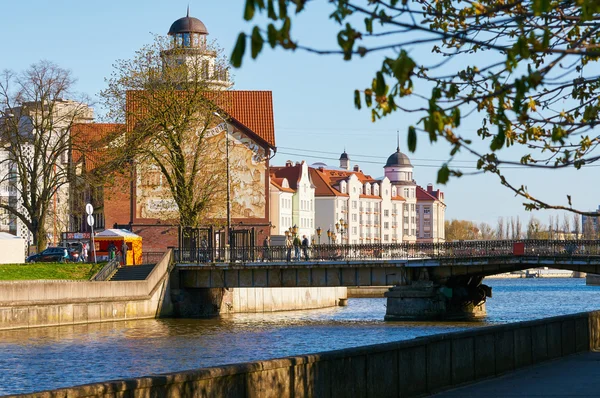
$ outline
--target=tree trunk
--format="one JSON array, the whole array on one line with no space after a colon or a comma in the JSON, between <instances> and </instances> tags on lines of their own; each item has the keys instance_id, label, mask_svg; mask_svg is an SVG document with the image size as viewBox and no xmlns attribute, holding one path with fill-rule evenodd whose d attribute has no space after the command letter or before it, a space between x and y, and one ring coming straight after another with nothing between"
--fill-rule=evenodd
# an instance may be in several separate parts
<instances>
[{"instance_id":1,"label":"tree trunk","mask_svg":"<svg viewBox=\"0 0 600 398\"><path fill-rule=\"evenodd\" d=\"M38 231L33 231L34 240L34 244L35 244L37 248L37 252L41 252L43 250L47 247L47 235L46 230L44 227L40 227L36 230Z\"/></svg>"}]
</instances>

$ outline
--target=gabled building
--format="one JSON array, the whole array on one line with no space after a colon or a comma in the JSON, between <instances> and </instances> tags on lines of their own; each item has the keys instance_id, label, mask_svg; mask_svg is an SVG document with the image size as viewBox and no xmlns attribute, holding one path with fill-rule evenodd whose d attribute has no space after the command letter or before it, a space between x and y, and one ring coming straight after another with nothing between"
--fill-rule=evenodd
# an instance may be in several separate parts
<instances>
[{"instance_id":1,"label":"gabled building","mask_svg":"<svg viewBox=\"0 0 600 398\"><path fill-rule=\"evenodd\" d=\"M444 229L445 213L444 194L439 190L434 190L431 184L425 190L418 186L413 177L413 166L408 157L398 149L389 157L384 167L385 176L381 178L374 178L363 173L357 164L351 169L349 156L344 150L339 159L339 167L330 167L323 163L317 163L308 168L310 179L314 187L314 224L312 234L316 233L317 229L321 230L321 243L356 244L418 242L444 242ZM289 160L285 167L271 167L279 173L272 173L273 186L282 186L275 178L287 178L287 182L298 179L300 163L293 167ZM294 184L290 182L289 189L296 191ZM283 190L279 188L278 195L283 196Z\"/></svg>"},{"instance_id":2,"label":"gabled building","mask_svg":"<svg viewBox=\"0 0 600 398\"><path fill-rule=\"evenodd\" d=\"M294 164L289 160L284 167L270 167L272 177L277 180L284 179L292 193L291 209L287 206L285 201L286 197L282 192L281 198L284 202L279 204L280 208L285 211L291 210L291 222L287 223L290 219L284 219L280 221L279 226L273 222L273 217L271 220L279 234L272 231L273 234L283 235L287 229L296 225L299 237L306 235L309 240L315 235L315 186L313 185L308 166L304 161ZM273 206L278 207L274 203Z\"/></svg>"}]
</instances>

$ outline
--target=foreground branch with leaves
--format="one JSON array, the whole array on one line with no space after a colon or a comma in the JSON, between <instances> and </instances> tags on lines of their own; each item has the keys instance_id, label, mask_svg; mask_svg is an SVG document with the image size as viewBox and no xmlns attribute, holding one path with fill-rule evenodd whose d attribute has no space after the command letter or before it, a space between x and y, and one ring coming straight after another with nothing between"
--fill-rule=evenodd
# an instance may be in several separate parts
<instances>
[{"instance_id":1,"label":"foreground branch with leaves","mask_svg":"<svg viewBox=\"0 0 600 398\"><path fill-rule=\"evenodd\" d=\"M522 198L527 210L551 208L592 215L573 206L571 196L567 195L564 202L554 203L532 193L525 186L506 177L506 167L556 169L578 169L594 165L600 157L596 152L600 139L594 128L600 117L600 78L597 63L600 52L600 3L596 0L490 0L457 2L453 0L373 0L366 2L343 0L330 1L331 19L341 27L337 35L338 48L328 49L295 40L291 31L295 18L314 4L306 0L246 0L244 16L246 20L268 18L267 22L258 24L248 33L240 33L231 57L233 66L240 67L248 45L252 58L256 58L265 46L342 56L346 61L377 53L382 54L381 67L369 83L353 93L356 108L370 107L373 121L399 111L418 115L418 123L407 128L409 150L415 152L418 136L423 135L430 141L444 140L452 145L448 160L438 171L438 183L445 183L452 177L459 177L466 174L452 162L459 152L475 155L477 172L496 175L500 183ZM461 123L474 120L479 124L475 136L486 145L475 144L474 135L461 129ZM432 53L422 59L411 55L417 47Z\"/></svg>"}]
</instances>

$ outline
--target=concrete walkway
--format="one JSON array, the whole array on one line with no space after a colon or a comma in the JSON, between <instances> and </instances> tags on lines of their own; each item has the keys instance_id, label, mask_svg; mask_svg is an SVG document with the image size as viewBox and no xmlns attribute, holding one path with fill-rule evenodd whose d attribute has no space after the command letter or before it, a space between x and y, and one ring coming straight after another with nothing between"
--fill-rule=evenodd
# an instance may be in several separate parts
<instances>
[{"instance_id":1,"label":"concrete walkway","mask_svg":"<svg viewBox=\"0 0 600 398\"><path fill-rule=\"evenodd\" d=\"M501 377L484 381L438 394L433 396L438 398L445 397L537 397L600 397L600 352L588 352L545 363L510 373Z\"/></svg>"}]
</instances>

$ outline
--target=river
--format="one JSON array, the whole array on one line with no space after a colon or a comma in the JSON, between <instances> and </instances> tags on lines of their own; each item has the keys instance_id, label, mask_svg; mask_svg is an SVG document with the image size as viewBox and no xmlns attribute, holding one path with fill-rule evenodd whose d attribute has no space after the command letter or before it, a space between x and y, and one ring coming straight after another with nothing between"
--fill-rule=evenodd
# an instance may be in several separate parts
<instances>
[{"instance_id":1,"label":"river","mask_svg":"<svg viewBox=\"0 0 600 398\"><path fill-rule=\"evenodd\" d=\"M527 320L592 310L600 309L600 287L586 286L585 279L488 279L485 283L493 287L493 297L487 301L488 316L484 322L466 323L392 323L382 321L385 314L385 299L349 299L348 306L316 310L258 314L239 314L208 320L191 320L159 319L31 329L0 332L0 395L31 392L115 379L178 371L210 366L324 351L400 340L494 324Z\"/></svg>"}]
</instances>

